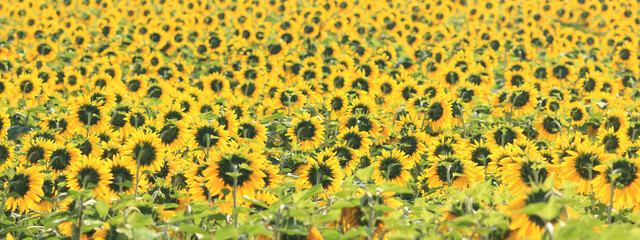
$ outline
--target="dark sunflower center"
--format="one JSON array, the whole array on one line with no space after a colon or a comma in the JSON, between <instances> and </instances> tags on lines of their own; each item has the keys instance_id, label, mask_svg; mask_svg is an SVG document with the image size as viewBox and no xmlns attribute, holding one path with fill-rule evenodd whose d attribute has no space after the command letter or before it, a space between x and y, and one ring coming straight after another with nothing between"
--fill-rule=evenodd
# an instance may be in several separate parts
<instances>
[{"instance_id":1,"label":"dark sunflower center","mask_svg":"<svg viewBox=\"0 0 640 240\"><path fill-rule=\"evenodd\" d=\"M369 90L369 84L367 80L363 78L358 78L351 84L352 89L362 90L368 92Z\"/></svg>"},{"instance_id":2,"label":"dark sunflower center","mask_svg":"<svg viewBox=\"0 0 640 240\"><path fill-rule=\"evenodd\" d=\"M455 176L458 174L464 174L464 167L461 161L460 161L456 159L450 159L447 161L445 161L437 166L436 168L436 172L439 179L443 182L447 183L449 178L452 182L459 176ZM449 171L446 170L449 168ZM456 175L453 174L457 173Z\"/></svg>"},{"instance_id":3,"label":"dark sunflower center","mask_svg":"<svg viewBox=\"0 0 640 240\"><path fill-rule=\"evenodd\" d=\"M331 108L335 111L339 111L343 108L344 102L343 104L343 99L338 97L336 97L331 100Z\"/></svg>"},{"instance_id":4,"label":"dark sunflower center","mask_svg":"<svg viewBox=\"0 0 640 240\"><path fill-rule=\"evenodd\" d=\"M27 161L31 164L37 164L39 160L43 160L45 155L45 151L43 147L37 145L32 147L27 151Z\"/></svg>"},{"instance_id":5,"label":"dark sunflower center","mask_svg":"<svg viewBox=\"0 0 640 240\"><path fill-rule=\"evenodd\" d=\"M362 146L362 137L356 132L349 132L344 135L342 139L346 141L346 146L358 150L356 149L360 149Z\"/></svg>"},{"instance_id":6,"label":"dark sunflower center","mask_svg":"<svg viewBox=\"0 0 640 240\"><path fill-rule=\"evenodd\" d=\"M236 105L237 106L232 106L229 108L233 111L237 118L242 118L244 116L244 112L242 108L241 107Z\"/></svg>"},{"instance_id":7,"label":"dark sunflower center","mask_svg":"<svg viewBox=\"0 0 640 240\"><path fill-rule=\"evenodd\" d=\"M498 128L494 135L494 139L498 145L503 146L507 144L512 144L517 136L517 134L513 129L505 127Z\"/></svg>"},{"instance_id":8,"label":"dark sunflower center","mask_svg":"<svg viewBox=\"0 0 640 240\"><path fill-rule=\"evenodd\" d=\"M135 78L127 83L128 90L131 92L137 92L140 88L141 86L141 82Z\"/></svg>"},{"instance_id":9,"label":"dark sunflower center","mask_svg":"<svg viewBox=\"0 0 640 240\"><path fill-rule=\"evenodd\" d=\"M445 80L448 84L453 85L457 84L460 80L460 77L458 73L456 72L450 72L446 75Z\"/></svg>"},{"instance_id":10,"label":"dark sunflower center","mask_svg":"<svg viewBox=\"0 0 640 240\"><path fill-rule=\"evenodd\" d=\"M287 90L283 92L282 93L279 99L282 104L286 106L294 104L298 102L298 96L295 92L288 90Z\"/></svg>"},{"instance_id":11,"label":"dark sunflower center","mask_svg":"<svg viewBox=\"0 0 640 240\"><path fill-rule=\"evenodd\" d=\"M101 156L102 159L113 159L113 156L120 154L120 152L118 148L114 147L111 147L103 149L103 152Z\"/></svg>"},{"instance_id":12,"label":"dark sunflower center","mask_svg":"<svg viewBox=\"0 0 640 240\"><path fill-rule=\"evenodd\" d=\"M530 96L529 92L525 91L520 91L519 93L513 94L511 95L512 99L511 100L514 106L519 108L522 107L526 106L529 102L530 100Z\"/></svg>"},{"instance_id":13,"label":"dark sunflower center","mask_svg":"<svg viewBox=\"0 0 640 240\"><path fill-rule=\"evenodd\" d=\"M92 167L84 167L79 170L76 178L78 185L82 188L87 189L91 189L95 188L98 184L100 180L100 174L97 169L96 169Z\"/></svg>"},{"instance_id":14,"label":"dark sunflower center","mask_svg":"<svg viewBox=\"0 0 640 240\"><path fill-rule=\"evenodd\" d=\"M620 128L621 126L621 122L620 119L616 116L611 116L606 119L605 129L607 129L613 127L613 129L616 133Z\"/></svg>"},{"instance_id":15,"label":"dark sunflower center","mask_svg":"<svg viewBox=\"0 0 640 240\"><path fill-rule=\"evenodd\" d=\"M536 182L540 183L544 182L548 174L546 167L542 168L534 169L533 165L536 165L536 163L531 161L525 161L521 163L520 173L520 177L522 181L526 184L532 187L532 183Z\"/></svg>"},{"instance_id":16,"label":"dark sunflower center","mask_svg":"<svg viewBox=\"0 0 640 240\"><path fill-rule=\"evenodd\" d=\"M620 58L625 61L629 59L631 54L630 50L626 49L622 49L620 52Z\"/></svg>"},{"instance_id":17,"label":"dark sunflower center","mask_svg":"<svg viewBox=\"0 0 640 240\"><path fill-rule=\"evenodd\" d=\"M50 166L53 170L59 171L63 171L66 170L71 160L71 156L69 152L65 149L61 148L62 149L57 149L53 151L51 155Z\"/></svg>"},{"instance_id":18,"label":"dark sunflower center","mask_svg":"<svg viewBox=\"0 0 640 240\"><path fill-rule=\"evenodd\" d=\"M542 190L534 190L528 194L528 198L525 200L526 204L530 204L544 202L548 202L547 192L546 192ZM535 224L540 228L544 228L545 224L545 222L539 216L535 215L527 215L530 221Z\"/></svg>"},{"instance_id":19,"label":"dark sunflower center","mask_svg":"<svg viewBox=\"0 0 640 240\"><path fill-rule=\"evenodd\" d=\"M218 138L219 136L219 132L214 128L210 126L205 126L201 127L196 130L195 139L199 147L205 148L209 147L216 146L219 140Z\"/></svg>"},{"instance_id":20,"label":"dark sunflower center","mask_svg":"<svg viewBox=\"0 0 640 240\"><path fill-rule=\"evenodd\" d=\"M159 98L163 93L162 88L159 86L155 85L148 88L147 93L148 97L153 98Z\"/></svg>"},{"instance_id":21,"label":"dark sunflower center","mask_svg":"<svg viewBox=\"0 0 640 240\"><path fill-rule=\"evenodd\" d=\"M218 163L219 172L218 173L218 177L222 179L226 185L230 186L234 186L234 178L227 173L234 173L234 168L237 168L238 173L240 174L237 178L237 186L241 187L247 182L251 181L250 176L254 171L249 169L239 167L243 164L250 166L252 162L243 156L236 154L230 154L232 155L223 156L221 160Z\"/></svg>"},{"instance_id":22,"label":"dark sunflower center","mask_svg":"<svg viewBox=\"0 0 640 240\"><path fill-rule=\"evenodd\" d=\"M54 196L55 190L55 186L54 181L50 180L51 179L47 179L43 181L42 191L43 189L44 196L51 198L55 197Z\"/></svg>"},{"instance_id":23,"label":"dark sunflower center","mask_svg":"<svg viewBox=\"0 0 640 240\"><path fill-rule=\"evenodd\" d=\"M37 51L39 54L44 56L50 54L53 49L46 43L42 43L37 46Z\"/></svg>"},{"instance_id":24,"label":"dark sunflower center","mask_svg":"<svg viewBox=\"0 0 640 240\"><path fill-rule=\"evenodd\" d=\"M155 162L157 157L156 152L157 150L151 143L147 142L139 142L134 146L133 151L133 158L140 163L141 166L149 166Z\"/></svg>"},{"instance_id":25,"label":"dark sunflower center","mask_svg":"<svg viewBox=\"0 0 640 240\"><path fill-rule=\"evenodd\" d=\"M34 89L34 83L29 80L25 80L27 81L22 81L19 86L21 92L27 94L31 93Z\"/></svg>"},{"instance_id":26,"label":"dark sunflower center","mask_svg":"<svg viewBox=\"0 0 640 240\"><path fill-rule=\"evenodd\" d=\"M554 134L559 133L562 127L559 122L555 119L551 117L545 117L543 120L543 128L549 133Z\"/></svg>"},{"instance_id":27,"label":"dark sunflower center","mask_svg":"<svg viewBox=\"0 0 640 240\"><path fill-rule=\"evenodd\" d=\"M244 138L253 139L257 136L257 130L255 126L250 123L243 123L238 127L238 131L237 134L242 137Z\"/></svg>"},{"instance_id":28,"label":"dark sunflower center","mask_svg":"<svg viewBox=\"0 0 640 240\"><path fill-rule=\"evenodd\" d=\"M101 120L102 116L100 115L100 111L98 106L91 104L86 104L82 106L81 106L77 112L78 119L85 125L87 125L91 126L96 124Z\"/></svg>"},{"instance_id":29,"label":"dark sunflower center","mask_svg":"<svg viewBox=\"0 0 640 240\"><path fill-rule=\"evenodd\" d=\"M77 77L72 75L73 76L69 76L67 82L69 85L73 86L77 84Z\"/></svg>"},{"instance_id":30,"label":"dark sunflower center","mask_svg":"<svg viewBox=\"0 0 640 240\"><path fill-rule=\"evenodd\" d=\"M113 126L117 128L120 128L125 126L127 122L126 119L126 114L123 112L119 111L115 111L112 115L112 117L110 123Z\"/></svg>"},{"instance_id":31,"label":"dark sunflower center","mask_svg":"<svg viewBox=\"0 0 640 240\"><path fill-rule=\"evenodd\" d=\"M4 164L8 159L9 157L9 147L5 145L0 145L0 165Z\"/></svg>"},{"instance_id":32,"label":"dark sunflower center","mask_svg":"<svg viewBox=\"0 0 640 240\"><path fill-rule=\"evenodd\" d=\"M431 121L437 121L441 119L444 115L444 108L440 102L435 102L430 105L428 110L427 111L427 115Z\"/></svg>"},{"instance_id":33,"label":"dark sunflower center","mask_svg":"<svg viewBox=\"0 0 640 240\"><path fill-rule=\"evenodd\" d=\"M620 175L615 181L625 186L625 187L631 185L637 178L637 172L638 168L635 164L629 161L623 159L621 160L616 160L612 165L612 167L605 171L605 177L609 183L611 180L610 175L612 172L612 168L613 170L620 169Z\"/></svg>"},{"instance_id":34,"label":"dark sunflower center","mask_svg":"<svg viewBox=\"0 0 640 240\"><path fill-rule=\"evenodd\" d=\"M518 87L524 84L524 78L520 75L514 75L511 79L511 84L516 87Z\"/></svg>"},{"instance_id":35,"label":"dark sunflower center","mask_svg":"<svg viewBox=\"0 0 640 240\"><path fill-rule=\"evenodd\" d=\"M552 71L553 72L553 76L561 80L565 79L569 74L569 70L566 66L562 65L558 65L560 66L555 66Z\"/></svg>"},{"instance_id":36,"label":"dark sunflower center","mask_svg":"<svg viewBox=\"0 0 640 240\"><path fill-rule=\"evenodd\" d=\"M181 112L177 111L168 111L164 117L165 122L176 121L182 120L183 117Z\"/></svg>"},{"instance_id":37,"label":"dark sunflower center","mask_svg":"<svg viewBox=\"0 0 640 240\"><path fill-rule=\"evenodd\" d=\"M453 154L454 152L453 146L449 144L441 144L437 146L436 147L434 151L434 155L439 156L444 156Z\"/></svg>"},{"instance_id":38,"label":"dark sunflower center","mask_svg":"<svg viewBox=\"0 0 640 240\"><path fill-rule=\"evenodd\" d=\"M199 113L208 113L213 111L213 107L210 105L206 104L201 106L199 111L201 112Z\"/></svg>"},{"instance_id":39,"label":"dark sunflower center","mask_svg":"<svg viewBox=\"0 0 640 240\"><path fill-rule=\"evenodd\" d=\"M405 100L409 100L413 95L417 93L417 91L414 87L410 86L408 86L402 89L402 96Z\"/></svg>"},{"instance_id":40,"label":"dark sunflower center","mask_svg":"<svg viewBox=\"0 0 640 240\"><path fill-rule=\"evenodd\" d=\"M76 146L80 151L82 155L88 156L92 151L93 149L93 147L90 141L88 140L86 140Z\"/></svg>"},{"instance_id":41,"label":"dark sunflower center","mask_svg":"<svg viewBox=\"0 0 640 240\"><path fill-rule=\"evenodd\" d=\"M384 95L390 94L392 91L393 90L391 84L386 82L382 84L381 83L380 90Z\"/></svg>"},{"instance_id":42,"label":"dark sunflower center","mask_svg":"<svg viewBox=\"0 0 640 240\"><path fill-rule=\"evenodd\" d=\"M159 135L160 133L161 142L168 145L174 143L172 142L176 141L179 135L180 130L177 125L173 124L167 124L161 129Z\"/></svg>"},{"instance_id":43,"label":"dark sunflower center","mask_svg":"<svg viewBox=\"0 0 640 240\"><path fill-rule=\"evenodd\" d=\"M582 153L575 157L574 163L574 167L576 171L581 178L585 180L589 180L594 178L600 173L592 168L600 164L600 162L595 154L588 153ZM591 170L591 179L589 174Z\"/></svg>"},{"instance_id":44,"label":"dark sunflower center","mask_svg":"<svg viewBox=\"0 0 640 240\"><path fill-rule=\"evenodd\" d=\"M593 78L589 78L585 81L584 86L584 91L589 92L591 92L595 90L596 82Z\"/></svg>"},{"instance_id":45,"label":"dark sunflower center","mask_svg":"<svg viewBox=\"0 0 640 240\"><path fill-rule=\"evenodd\" d=\"M332 169L328 166L324 164L320 164L315 167L310 168L308 174L308 181L313 185L321 184L323 188L327 188L332 184L335 179L333 179Z\"/></svg>"},{"instance_id":46,"label":"dark sunflower center","mask_svg":"<svg viewBox=\"0 0 640 240\"><path fill-rule=\"evenodd\" d=\"M580 121L584 118L584 114L582 110L577 108L575 108L571 110L571 117L573 121Z\"/></svg>"},{"instance_id":47,"label":"dark sunflower center","mask_svg":"<svg viewBox=\"0 0 640 240\"><path fill-rule=\"evenodd\" d=\"M247 82L243 84L240 89L243 95L248 96L248 97L252 96L254 92L256 89L256 85L252 82Z\"/></svg>"},{"instance_id":48,"label":"dark sunflower center","mask_svg":"<svg viewBox=\"0 0 640 240\"><path fill-rule=\"evenodd\" d=\"M488 158L491 153L491 151L489 148L485 147L478 147L473 150L471 154L471 160L480 166L484 166L485 163L489 160Z\"/></svg>"},{"instance_id":49,"label":"dark sunflower center","mask_svg":"<svg viewBox=\"0 0 640 240\"><path fill-rule=\"evenodd\" d=\"M124 183L128 181L132 182L134 181L134 177L131 171L125 167L123 166L113 166L110 171L113 177L113 179L112 183L108 185L111 191L118 192L121 190L124 192L129 190L131 188L127 186Z\"/></svg>"},{"instance_id":50,"label":"dark sunflower center","mask_svg":"<svg viewBox=\"0 0 640 240\"><path fill-rule=\"evenodd\" d=\"M385 176L385 179L389 180L393 180L397 178L401 175L402 171L402 167L403 167L399 159L392 157L388 157L383 159L380 163L379 171Z\"/></svg>"},{"instance_id":51,"label":"dark sunflower center","mask_svg":"<svg viewBox=\"0 0 640 240\"><path fill-rule=\"evenodd\" d=\"M606 151L609 152L615 152L619 147L619 140L617 136L609 134L607 134L602 140L602 142L604 145Z\"/></svg>"},{"instance_id":52,"label":"dark sunflower center","mask_svg":"<svg viewBox=\"0 0 640 240\"><path fill-rule=\"evenodd\" d=\"M363 104L356 104L352 109L351 113L354 114L368 114L370 111L369 107L367 105Z\"/></svg>"},{"instance_id":53,"label":"dark sunflower center","mask_svg":"<svg viewBox=\"0 0 640 240\"><path fill-rule=\"evenodd\" d=\"M339 159L339 163L340 167L344 169L352 158L352 153L348 148L344 147L339 147L334 150L337 158Z\"/></svg>"},{"instance_id":54,"label":"dark sunflower center","mask_svg":"<svg viewBox=\"0 0 640 240\"><path fill-rule=\"evenodd\" d=\"M316 128L314 124L310 121L309 120L305 120L298 123L298 124L295 128L295 133L299 140L310 141L316 136Z\"/></svg>"},{"instance_id":55,"label":"dark sunflower center","mask_svg":"<svg viewBox=\"0 0 640 240\"><path fill-rule=\"evenodd\" d=\"M413 156L414 153L416 153L419 144L416 137L414 136L408 135L407 135L400 137L398 147L399 145L399 150L409 156Z\"/></svg>"},{"instance_id":56,"label":"dark sunflower center","mask_svg":"<svg viewBox=\"0 0 640 240\"><path fill-rule=\"evenodd\" d=\"M9 183L9 194L14 193L16 193L22 197L26 197L25 196L30 189L30 176L22 173L19 173L15 175L14 176Z\"/></svg>"},{"instance_id":57,"label":"dark sunflower center","mask_svg":"<svg viewBox=\"0 0 640 240\"><path fill-rule=\"evenodd\" d=\"M368 117L364 116L360 116L358 117L350 117L347 122L346 127L350 128L356 126L358 126L359 131L366 131L366 132L370 131L373 127L373 123Z\"/></svg>"}]
</instances>

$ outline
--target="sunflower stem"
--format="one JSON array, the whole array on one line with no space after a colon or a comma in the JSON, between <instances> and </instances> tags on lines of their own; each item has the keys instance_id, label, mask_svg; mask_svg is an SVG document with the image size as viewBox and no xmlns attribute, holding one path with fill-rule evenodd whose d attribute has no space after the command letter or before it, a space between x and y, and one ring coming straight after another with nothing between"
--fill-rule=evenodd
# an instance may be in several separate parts
<instances>
[{"instance_id":1,"label":"sunflower stem","mask_svg":"<svg viewBox=\"0 0 640 240\"><path fill-rule=\"evenodd\" d=\"M451 168L453 165L451 162L447 167L447 187L450 188L452 184L452 180L451 177L452 177L450 172Z\"/></svg>"},{"instance_id":2,"label":"sunflower stem","mask_svg":"<svg viewBox=\"0 0 640 240\"><path fill-rule=\"evenodd\" d=\"M610 176L611 181L610 190L610 201L607 213L608 214L607 223L610 224L611 224L612 220L612 214L614 193L615 183L619 174L622 170L620 169L615 169Z\"/></svg>"},{"instance_id":3,"label":"sunflower stem","mask_svg":"<svg viewBox=\"0 0 640 240\"><path fill-rule=\"evenodd\" d=\"M9 187L6 187L3 193L3 198L1 203L0 201L0 212L1 210L3 217L4 215L4 205L6 201L9 189Z\"/></svg>"},{"instance_id":4,"label":"sunflower stem","mask_svg":"<svg viewBox=\"0 0 640 240\"><path fill-rule=\"evenodd\" d=\"M237 201L238 181L238 176L239 172L238 167L237 165L234 165L233 187L233 206L234 210L233 213L233 217L234 225L237 230L238 227L238 220L237 205Z\"/></svg>"},{"instance_id":5,"label":"sunflower stem","mask_svg":"<svg viewBox=\"0 0 640 240\"><path fill-rule=\"evenodd\" d=\"M134 191L134 199L137 199L138 193L139 180L140 166L140 159L142 155L142 153L146 150L142 149L138 155L136 159L136 179Z\"/></svg>"}]
</instances>

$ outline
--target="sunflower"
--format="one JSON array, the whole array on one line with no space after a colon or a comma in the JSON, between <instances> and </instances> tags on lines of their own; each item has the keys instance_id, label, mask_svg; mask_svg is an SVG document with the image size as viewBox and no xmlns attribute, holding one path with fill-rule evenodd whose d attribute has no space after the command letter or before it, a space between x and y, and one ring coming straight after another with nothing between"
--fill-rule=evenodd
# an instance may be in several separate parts
<instances>
[{"instance_id":1,"label":"sunflower","mask_svg":"<svg viewBox=\"0 0 640 240\"><path fill-rule=\"evenodd\" d=\"M11 141L7 141L6 139L2 139L1 141L0 139L0 172L5 170L6 167L11 165L16 161L15 157L14 148L15 148Z\"/></svg>"},{"instance_id":2,"label":"sunflower","mask_svg":"<svg viewBox=\"0 0 640 240\"><path fill-rule=\"evenodd\" d=\"M325 158L321 156L317 159L309 157L307 163L300 169L300 175L296 181L297 187L301 189L307 189L315 185L321 184L323 189L324 189L329 193L336 193L342 190L342 182L345 176L344 172L340 167L338 159L334 157Z\"/></svg>"},{"instance_id":3,"label":"sunflower","mask_svg":"<svg viewBox=\"0 0 640 240\"><path fill-rule=\"evenodd\" d=\"M604 146L595 146L587 141L577 142L575 146L575 150L568 150L569 156L563 159L565 160L560 163L560 169L561 175L564 180L569 180L578 183L577 191L580 193L585 194L593 192L592 185L595 178L602 173L594 169L596 167L608 161L611 156L604 153Z\"/></svg>"},{"instance_id":4,"label":"sunflower","mask_svg":"<svg viewBox=\"0 0 640 240\"><path fill-rule=\"evenodd\" d=\"M523 130L519 127L497 126L494 130L490 131L487 135L487 144L493 148L497 148L501 146L504 146L508 144L513 144L515 140L523 136L522 134Z\"/></svg>"},{"instance_id":5,"label":"sunflower","mask_svg":"<svg viewBox=\"0 0 640 240\"><path fill-rule=\"evenodd\" d=\"M90 155L95 156L99 156L102 154L102 150L100 146L98 145L99 141L99 139L96 135L90 134L89 135L85 135L77 136L74 138L74 147L80 151L81 155L88 156Z\"/></svg>"},{"instance_id":6,"label":"sunflower","mask_svg":"<svg viewBox=\"0 0 640 240\"><path fill-rule=\"evenodd\" d=\"M251 142L255 143L259 145L264 145L267 139L266 134L267 131L265 126L257 121L253 119L244 118L239 121L236 133L238 143L242 144Z\"/></svg>"},{"instance_id":7,"label":"sunflower","mask_svg":"<svg viewBox=\"0 0 640 240\"><path fill-rule=\"evenodd\" d=\"M550 139L548 140L556 139L563 129L562 119L556 118L549 115L540 118L534 125L536 129L539 133L539 136L543 139Z\"/></svg>"},{"instance_id":8,"label":"sunflower","mask_svg":"<svg viewBox=\"0 0 640 240\"><path fill-rule=\"evenodd\" d=\"M345 146L354 150L358 156L368 153L370 147L372 143L371 139L369 139L369 134L366 132L359 131L359 127L355 126L346 130L342 132L337 137L338 141L344 144Z\"/></svg>"},{"instance_id":9,"label":"sunflower","mask_svg":"<svg viewBox=\"0 0 640 240\"><path fill-rule=\"evenodd\" d=\"M34 166L26 168L23 166L18 166L15 174L6 184L4 189L8 189L5 201L8 208L12 211L19 209L20 213L24 213L28 210L34 209L38 209L38 203L43 195L42 187L44 180L44 176L41 172L41 168Z\"/></svg>"},{"instance_id":10,"label":"sunflower","mask_svg":"<svg viewBox=\"0 0 640 240\"><path fill-rule=\"evenodd\" d=\"M617 132L622 129L627 129L629 122L627 114L625 111L618 109L614 110L610 110L605 118L603 123L602 126L606 129L613 128L613 132Z\"/></svg>"},{"instance_id":11,"label":"sunflower","mask_svg":"<svg viewBox=\"0 0 640 240\"><path fill-rule=\"evenodd\" d=\"M538 154L527 154L527 156L521 157L511 157L509 161L502 161L503 165L501 168L498 168L498 173L509 190L512 193L516 196L520 196L533 188L542 184L551 174L555 169L553 165L548 164L542 156Z\"/></svg>"},{"instance_id":12,"label":"sunflower","mask_svg":"<svg viewBox=\"0 0 640 240\"><path fill-rule=\"evenodd\" d=\"M187 131L186 124L180 121L175 122L171 122L162 124L158 122L157 130L158 128L158 135L160 139L163 148L169 151L174 151L178 150L183 147L186 140Z\"/></svg>"},{"instance_id":13,"label":"sunflower","mask_svg":"<svg viewBox=\"0 0 640 240\"><path fill-rule=\"evenodd\" d=\"M108 117L107 115L106 108L102 107L100 103L92 101L87 95L83 95L71 101L75 101L71 108L71 112L70 116L69 125L74 126L83 126L87 128L90 133L96 132L103 127L106 126Z\"/></svg>"},{"instance_id":14,"label":"sunflower","mask_svg":"<svg viewBox=\"0 0 640 240\"><path fill-rule=\"evenodd\" d=\"M24 144L23 148L24 155L20 155L19 160L22 164L27 165L39 165L43 164L49 160L51 155L51 151L54 145L52 141L42 138L37 138L33 139Z\"/></svg>"},{"instance_id":15,"label":"sunflower","mask_svg":"<svg viewBox=\"0 0 640 240\"><path fill-rule=\"evenodd\" d=\"M237 186L237 193L241 196L254 196L255 191L262 188L265 184L263 180L265 176L261 169L267 161L258 149L253 149L249 147L243 147L235 144L232 146L225 146L214 152L212 159L211 165L203 171L206 181L206 186L210 191L211 195L218 195L223 189L227 189L231 191ZM234 177L234 172L238 175Z\"/></svg>"},{"instance_id":16,"label":"sunflower","mask_svg":"<svg viewBox=\"0 0 640 240\"><path fill-rule=\"evenodd\" d=\"M164 159L165 150L162 145L162 139L155 133L147 133L140 131L135 131L130 137L124 147L123 155L130 160L139 164L141 170L145 170L156 171L160 170L162 162Z\"/></svg>"},{"instance_id":17,"label":"sunflower","mask_svg":"<svg viewBox=\"0 0 640 240\"><path fill-rule=\"evenodd\" d=\"M422 174L427 180L426 182L429 188L433 189L434 188L444 187L448 186L462 190L469 187L469 185L481 179L481 169L476 164L465 158L460 158L455 156L447 155L448 156L436 157L432 157L431 160L433 163L431 167L423 172Z\"/></svg>"},{"instance_id":18,"label":"sunflower","mask_svg":"<svg viewBox=\"0 0 640 240\"><path fill-rule=\"evenodd\" d=\"M510 223L509 230L514 231L511 236L514 236L519 239L542 239L547 227L544 220L537 215L531 215L517 212L529 204L544 203L548 203L553 196L553 192L539 188L536 188L512 201L507 205L507 209L514 213L513 218ZM563 209L558 209L556 213L557 214L555 218L550 220L551 224L555 225L558 221L567 219L569 217L575 217L576 213L567 207L563 207Z\"/></svg>"},{"instance_id":19,"label":"sunflower","mask_svg":"<svg viewBox=\"0 0 640 240\"><path fill-rule=\"evenodd\" d=\"M576 102L573 102L575 103L571 103L566 109L565 112L569 115L569 119L572 126L579 126L577 127L584 125L588 117L588 113L585 108L584 105Z\"/></svg>"},{"instance_id":20,"label":"sunflower","mask_svg":"<svg viewBox=\"0 0 640 240\"><path fill-rule=\"evenodd\" d=\"M92 190L94 196L103 196L108 193L108 186L112 181L112 175L105 164L96 157L92 156L82 156L82 158L78 161L73 162L66 177L67 187L71 190L77 191L84 190Z\"/></svg>"},{"instance_id":21,"label":"sunflower","mask_svg":"<svg viewBox=\"0 0 640 240\"><path fill-rule=\"evenodd\" d=\"M605 204L610 205L610 200L612 194L614 198L613 207L620 210L628 207L632 207L639 202L637 190L640 189L640 164L637 159L622 158L618 157L618 158L610 160L595 167L594 170L601 172L593 181L593 185L596 197ZM617 174L614 184L612 186L612 175Z\"/></svg>"},{"instance_id":22,"label":"sunflower","mask_svg":"<svg viewBox=\"0 0 640 240\"><path fill-rule=\"evenodd\" d=\"M427 150L426 144L427 140L427 136L424 132L416 131L414 132L408 132L401 135L397 137L397 141L396 143L398 150L402 151L408 158L416 162L418 162L422 156Z\"/></svg>"},{"instance_id":23,"label":"sunflower","mask_svg":"<svg viewBox=\"0 0 640 240\"><path fill-rule=\"evenodd\" d=\"M515 116L519 116L527 114L535 110L538 104L537 100L538 94L537 90L529 84L525 84L520 87L516 88L509 96L507 100L508 105L504 110L511 109L511 113Z\"/></svg>"},{"instance_id":24,"label":"sunflower","mask_svg":"<svg viewBox=\"0 0 640 240\"><path fill-rule=\"evenodd\" d=\"M132 194L134 191L134 186L133 186L136 182L136 164L133 159L119 156L121 155L115 155L105 163L106 167L113 178L111 183L107 185L108 192L106 193L108 198L117 198L119 194L123 193L126 194ZM148 184L145 178L141 178L138 185L139 187L139 191L144 192Z\"/></svg>"},{"instance_id":25,"label":"sunflower","mask_svg":"<svg viewBox=\"0 0 640 240\"><path fill-rule=\"evenodd\" d=\"M373 163L374 167L374 171L372 176L376 184L379 184L383 182L389 182L397 184L402 186L406 186L407 181L412 177L409 171L413 166L414 162L410 159L401 151L395 148L390 151L382 150L381 156L376 159Z\"/></svg>"},{"instance_id":26,"label":"sunflower","mask_svg":"<svg viewBox=\"0 0 640 240\"><path fill-rule=\"evenodd\" d=\"M41 90L42 80L35 75L29 74L21 74L18 78L14 80L15 88L17 88L16 96L26 100L33 99L41 93L42 89Z\"/></svg>"},{"instance_id":27,"label":"sunflower","mask_svg":"<svg viewBox=\"0 0 640 240\"><path fill-rule=\"evenodd\" d=\"M53 173L57 174L61 174L66 172L70 168L68 168L72 163L80 160L81 156L81 152L76 148L71 147L71 145L59 144L55 144L51 151L50 159L48 163L48 169L52 170Z\"/></svg>"},{"instance_id":28,"label":"sunflower","mask_svg":"<svg viewBox=\"0 0 640 240\"><path fill-rule=\"evenodd\" d=\"M180 103L173 102L175 103L166 104L162 105L159 109L159 119L160 119L166 123L177 121L186 120L188 116L185 112L186 109L182 107Z\"/></svg>"},{"instance_id":29,"label":"sunflower","mask_svg":"<svg viewBox=\"0 0 640 240\"><path fill-rule=\"evenodd\" d=\"M428 105L426 109L426 113L425 119L430 127L435 131L439 131L439 130L447 128L451 122L452 114L452 107L448 100L443 97L437 97L431 100Z\"/></svg>"},{"instance_id":30,"label":"sunflower","mask_svg":"<svg viewBox=\"0 0 640 240\"><path fill-rule=\"evenodd\" d=\"M286 135L289 136L292 142L301 146L301 150L309 150L317 148L323 141L325 127L321 123L319 117L312 117L308 112L304 112L301 114L296 114L291 123Z\"/></svg>"},{"instance_id":31,"label":"sunflower","mask_svg":"<svg viewBox=\"0 0 640 240\"><path fill-rule=\"evenodd\" d=\"M630 144L627 136L621 132L615 132L613 127L607 129L601 128L598 131L597 138L599 143L603 146L606 153L617 153L621 154L625 152L628 145Z\"/></svg>"}]
</instances>

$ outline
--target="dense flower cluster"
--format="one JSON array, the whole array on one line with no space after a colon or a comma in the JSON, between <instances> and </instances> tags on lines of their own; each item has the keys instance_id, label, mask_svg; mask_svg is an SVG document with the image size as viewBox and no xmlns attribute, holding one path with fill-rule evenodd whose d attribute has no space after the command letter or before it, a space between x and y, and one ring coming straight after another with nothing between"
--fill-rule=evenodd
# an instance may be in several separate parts
<instances>
[{"instance_id":1,"label":"dense flower cluster","mask_svg":"<svg viewBox=\"0 0 640 240\"><path fill-rule=\"evenodd\" d=\"M230 216L225 225L257 221L266 231L245 233L258 239L300 237L316 239L363 230L369 238L382 239L399 232L385 220L397 213L410 223L435 222L434 232L492 238L542 238L544 234L553 234L555 224L600 210L600 218L612 212L631 213L640 209L640 121L638 80L640 76L638 3L629 1L430 1L320 0L316 1L146 0L19 0L0 3L0 164L4 215L47 214L84 211L78 192L90 192L90 198L112 205L130 204L157 222L169 222L194 204L205 203L217 214ZM96 238L124 236L114 217L83 231L82 220L68 219L52 229L60 235ZM321 190L309 197L326 220L297 222L295 214L284 217L285 197L316 187ZM508 225L468 235L484 223L474 223L464 230L450 224L458 217L480 211L499 212ZM486 198L459 202L442 197L458 192L469 192L487 182L489 198L505 196L498 204ZM438 204L433 220L421 219L414 207L422 200ZM560 197L566 200L555 215L539 215L527 210L540 204L555 205ZM360 199L359 205L342 203L333 217L325 212L336 200ZM250 218L271 207L279 215ZM595 217L594 234L608 221ZM384 213L369 211L365 207L386 205ZM206 230L213 236L220 227L220 222ZM182 227L171 230L172 236L181 236ZM591 199L591 207L577 204L585 199ZM25 237L26 232L4 232Z\"/></svg>"}]
</instances>

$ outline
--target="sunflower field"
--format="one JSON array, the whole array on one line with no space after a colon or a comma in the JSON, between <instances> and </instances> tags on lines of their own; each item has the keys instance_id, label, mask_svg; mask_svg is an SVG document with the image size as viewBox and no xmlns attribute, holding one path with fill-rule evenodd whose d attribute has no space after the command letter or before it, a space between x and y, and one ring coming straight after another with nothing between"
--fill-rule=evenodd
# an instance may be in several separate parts
<instances>
[{"instance_id":1,"label":"sunflower field","mask_svg":"<svg viewBox=\"0 0 640 240\"><path fill-rule=\"evenodd\" d=\"M640 233L640 2L621 0L518 1L508 0L27 0L0 1L0 239L472 239L635 239Z\"/></svg>"}]
</instances>

